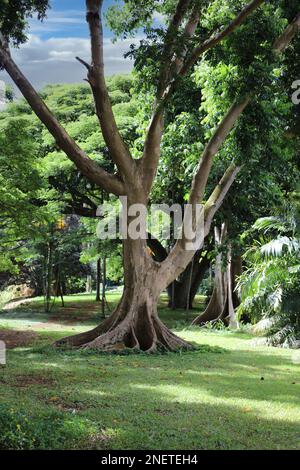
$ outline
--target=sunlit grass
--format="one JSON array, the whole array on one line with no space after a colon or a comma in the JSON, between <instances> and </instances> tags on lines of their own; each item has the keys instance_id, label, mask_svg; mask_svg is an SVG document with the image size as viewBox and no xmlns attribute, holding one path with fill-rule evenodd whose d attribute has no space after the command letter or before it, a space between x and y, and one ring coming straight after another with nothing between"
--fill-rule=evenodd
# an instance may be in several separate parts
<instances>
[{"instance_id":1,"label":"sunlit grass","mask_svg":"<svg viewBox=\"0 0 300 470\"><path fill-rule=\"evenodd\" d=\"M44 314L31 305L14 313L0 314L0 324L20 329L27 321L27 328L38 329L40 340L30 347L9 351L7 367L0 369L0 403L6 404L6 409L0 409L0 425L10 410L22 410L32 424L27 429L22 420L29 447L40 448L156 449L300 449L300 362L297 351L260 347L255 348L248 333L224 331L205 331L187 327L191 319L197 312L175 312L168 310L162 302L160 311L163 319L176 329L176 333L191 341L204 346L198 351L184 354L111 356L76 351L65 353L42 347L50 344L53 339L85 329L97 321L96 317L75 325L55 319L58 329L47 328L47 324L42 322L44 329L36 328L33 311L39 316ZM93 301L88 297L78 301L77 310L84 315L86 305ZM76 296L71 296L70 302L76 303ZM26 320L26 312L31 315Z\"/></svg>"}]
</instances>

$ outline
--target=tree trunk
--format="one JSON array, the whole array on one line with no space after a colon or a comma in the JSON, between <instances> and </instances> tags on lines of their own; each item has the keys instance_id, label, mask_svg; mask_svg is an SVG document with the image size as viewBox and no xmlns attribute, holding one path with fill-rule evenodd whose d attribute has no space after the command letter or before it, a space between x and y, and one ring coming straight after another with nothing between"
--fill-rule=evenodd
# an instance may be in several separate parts
<instances>
[{"instance_id":1,"label":"tree trunk","mask_svg":"<svg viewBox=\"0 0 300 470\"><path fill-rule=\"evenodd\" d=\"M61 267L60 263L57 263L55 268L54 279L55 279L54 288L55 297L60 297L62 306L63 307L65 306L64 302L62 285L61 277L62 279Z\"/></svg>"},{"instance_id":2,"label":"tree trunk","mask_svg":"<svg viewBox=\"0 0 300 470\"><path fill-rule=\"evenodd\" d=\"M187 309L185 308L193 309L193 303L200 284L209 266L209 261L206 255L201 260L201 250L195 254L194 262L190 263L180 277L171 284L167 289L169 300L169 308L178 309Z\"/></svg>"},{"instance_id":3,"label":"tree trunk","mask_svg":"<svg viewBox=\"0 0 300 470\"><path fill-rule=\"evenodd\" d=\"M173 281L167 288L168 298L168 307L174 309L186 309L187 305L191 310L193 307L193 302L198 290L200 284L210 264L207 254L203 255L203 250L199 250L195 255L193 260L186 268L177 280ZM168 257L168 252L157 239L150 234L147 242L155 261L160 262L164 261ZM192 269L192 278L191 275L191 267Z\"/></svg>"},{"instance_id":4,"label":"tree trunk","mask_svg":"<svg viewBox=\"0 0 300 470\"><path fill-rule=\"evenodd\" d=\"M100 302L100 294L101 276L102 278L101 269L101 259L100 256L97 260L97 266L96 283L96 302Z\"/></svg>"},{"instance_id":5,"label":"tree trunk","mask_svg":"<svg viewBox=\"0 0 300 470\"><path fill-rule=\"evenodd\" d=\"M240 268L240 256L238 259L239 270L237 267L237 263L232 261L232 250L230 245L227 245L227 256L224 270L223 265L223 259L224 257L221 252L217 255L215 265L215 272L214 287L212 295L206 310L193 321L193 324L199 325L203 325L208 322L216 322L219 320L223 321L226 326L237 327L237 322L235 313L235 309L238 304L238 298L235 292L235 280ZM217 228L215 228L215 240L217 246L221 246L225 240L227 231L226 224L222 224L221 234Z\"/></svg>"},{"instance_id":6,"label":"tree trunk","mask_svg":"<svg viewBox=\"0 0 300 470\"><path fill-rule=\"evenodd\" d=\"M51 240L48 245L47 261L46 268L46 274L45 305L45 309L46 313L49 313L50 309L51 297L52 277L53 269L52 263L53 265L53 244Z\"/></svg>"},{"instance_id":7,"label":"tree trunk","mask_svg":"<svg viewBox=\"0 0 300 470\"><path fill-rule=\"evenodd\" d=\"M86 293L92 293L92 276L91 274L87 274L86 281Z\"/></svg>"},{"instance_id":8,"label":"tree trunk","mask_svg":"<svg viewBox=\"0 0 300 470\"><path fill-rule=\"evenodd\" d=\"M239 255L233 256L232 259L232 278L233 286L232 290L233 294L232 293L233 300L233 304L235 310L240 304L240 299L238 293L236 289L237 281L238 277L242 275L243 270L242 257L239 253Z\"/></svg>"},{"instance_id":9,"label":"tree trunk","mask_svg":"<svg viewBox=\"0 0 300 470\"><path fill-rule=\"evenodd\" d=\"M61 282L59 279L57 286L56 297L60 297L61 301L62 307L65 307L64 297L63 296L63 292Z\"/></svg>"},{"instance_id":10,"label":"tree trunk","mask_svg":"<svg viewBox=\"0 0 300 470\"><path fill-rule=\"evenodd\" d=\"M147 249L146 240L123 240L124 252L124 291L120 303L110 317L94 329L84 333L62 339L56 342L56 346L67 346L108 351L119 351L128 348L147 352L189 350L194 349L191 345L175 335L162 323L157 314L157 305L163 282L158 273L157 263L153 260Z\"/></svg>"},{"instance_id":11,"label":"tree trunk","mask_svg":"<svg viewBox=\"0 0 300 470\"><path fill-rule=\"evenodd\" d=\"M102 286L102 317L105 318L105 313L106 295L106 258L104 255L103 262L103 267Z\"/></svg>"}]
</instances>

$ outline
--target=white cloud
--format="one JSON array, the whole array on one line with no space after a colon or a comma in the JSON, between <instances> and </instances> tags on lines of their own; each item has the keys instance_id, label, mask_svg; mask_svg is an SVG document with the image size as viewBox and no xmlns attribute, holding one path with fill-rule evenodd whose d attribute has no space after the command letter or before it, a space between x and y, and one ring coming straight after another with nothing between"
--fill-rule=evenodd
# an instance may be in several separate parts
<instances>
[{"instance_id":1,"label":"white cloud","mask_svg":"<svg viewBox=\"0 0 300 470\"><path fill-rule=\"evenodd\" d=\"M70 27L74 29L74 25L79 25L82 27L85 23L85 12L78 10L67 10L61 11L49 10L47 14L47 18L42 22L38 20L36 16L32 18L29 22L29 29L32 34L43 33L43 34L48 33L70 30Z\"/></svg>"},{"instance_id":2,"label":"white cloud","mask_svg":"<svg viewBox=\"0 0 300 470\"><path fill-rule=\"evenodd\" d=\"M41 39L37 34L30 34L28 42L12 52L13 57L15 61L34 86L40 89L49 83L72 83L81 82L86 76L85 69L74 58L78 56L89 62L90 52L90 43L89 39L74 37ZM108 76L117 73L126 73L131 71L133 64L129 59L124 59L124 53L128 51L131 43L140 41L138 38L134 40L130 39L113 43L108 39L104 39L105 74ZM6 73L1 71L0 78L8 82Z\"/></svg>"},{"instance_id":3,"label":"white cloud","mask_svg":"<svg viewBox=\"0 0 300 470\"><path fill-rule=\"evenodd\" d=\"M68 9L63 11L49 10L46 20L42 23L35 17L29 21L29 30L28 41L19 48L12 51L13 58L22 71L37 89L43 88L47 83L80 83L86 76L86 72L83 66L76 61L75 57L78 56L87 61L90 61L90 44L88 30L85 20L85 11ZM106 37L104 44L105 73L107 76L117 73L126 73L132 70L133 64L130 59L124 59L124 55L129 49L131 43L138 43L141 38L131 39L114 43ZM0 71L0 79L12 83L5 72ZM160 20L158 14L156 20ZM16 89L16 95L20 94Z\"/></svg>"}]
</instances>

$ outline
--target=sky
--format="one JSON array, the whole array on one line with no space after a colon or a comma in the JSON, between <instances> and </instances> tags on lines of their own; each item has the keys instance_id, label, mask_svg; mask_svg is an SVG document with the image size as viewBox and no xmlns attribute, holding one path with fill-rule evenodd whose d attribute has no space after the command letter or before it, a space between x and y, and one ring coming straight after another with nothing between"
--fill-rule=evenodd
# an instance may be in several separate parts
<instances>
[{"instance_id":1,"label":"sky","mask_svg":"<svg viewBox=\"0 0 300 470\"><path fill-rule=\"evenodd\" d=\"M14 59L23 72L36 88L40 90L48 83L75 83L82 82L86 75L85 70L74 58L78 56L89 61L90 55L90 47L88 30L85 18L85 0L51 0L51 9L43 23L34 18L29 23L28 42L12 52ZM139 38L112 43L113 33L104 25L104 46L105 72L107 76L117 73L128 73L132 68L132 61L124 58L124 53L129 50L129 46ZM0 80L12 83L5 72L0 72ZM104 11L116 1L113 0L104 0Z\"/></svg>"}]
</instances>

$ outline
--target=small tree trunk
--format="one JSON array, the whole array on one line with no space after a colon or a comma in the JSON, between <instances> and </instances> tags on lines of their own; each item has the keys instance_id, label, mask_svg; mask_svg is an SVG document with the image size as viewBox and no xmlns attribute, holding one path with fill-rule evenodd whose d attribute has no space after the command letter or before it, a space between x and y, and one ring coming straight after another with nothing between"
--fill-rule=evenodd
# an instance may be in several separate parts
<instances>
[{"instance_id":1,"label":"small tree trunk","mask_svg":"<svg viewBox=\"0 0 300 470\"><path fill-rule=\"evenodd\" d=\"M103 262L103 267L102 286L102 317L105 318L105 313L106 295L106 258L104 255Z\"/></svg>"},{"instance_id":2,"label":"small tree trunk","mask_svg":"<svg viewBox=\"0 0 300 470\"><path fill-rule=\"evenodd\" d=\"M55 295L56 297L60 297L62 306L63 307L65 306L64 302L62 286L62 282L61 280L62 276L61 269L61 265L58 263L55 269L54 279L55 279L54 289Z\"/></svg>"},{"instance_id":3,"label":"small tree trunk","mask_svg":"<svg viewBox=\"0 0 300 470\"><path fill-rule=\"evenodd\" d=\"M46 276L46 287L45 298L46 302L45 306L45 310L47 313L50 311L51 295L52 279L53 261L53 244L51 240L48 245L47 261Z\"/></svg>"},{"instance_id":4,"label":"small tree trunk","mask_svg":"<svg viewBox=\"0 0 300 470\"><path fill-rule=\"evenodd\" d=\"M96 302L100 302L100 289L102 273L101 272L101 260L100 256L97 260L97 266L96 283Z\"/></svg>"},{"instance_id":5,"label":"small tree trunk","mask_svg":"<svg viewBox=\"0 0 300 470\"><path fill-rule=\"evenodd\" d=\"M61 299L62 307L65 307L64 299L63 295L63 291L61 282L60 281L59 286L60 297Z\"/></svg>"},{"instance_id":6,"label":"small tree trunk","mask_svg":"<svg viewBox=\"0 0 300 470\"><path fill-rule=\"evenodd\" d=\"M63 296L66 296L67 294L67 285L66 280L64 275L61 279L61 291Z\"/></svg>"},{"instance_id":7,"label":"small tree trunk","mask_svg":"<svg viewBox=\"0 0 300 470\"><path fill-rule=\"evenodd\" d=\"M206 255L201 260L201 251L194 256L194 262L190 263L180 277L171 284L167 289L169 300L169 308L178 309L193 309L193 303L199 287L209 266L209 261Z\"/></svg>"},{"instance_id":8,"label":"small tree trunk","mask_svg":"<svg viewBox=\"0 0 300 470\"><path fill-rule=\"evenodd\" d=\"M92 293L92 278L91 274L88 274L86 280L86 293Z\"/></svg>"},{"instance_id":9,"label":"small tree trunk","mask_svg":"<svg viewBox=\"0 0 300 470\"><path fill-rule=\"evenodd\" d=\"M202 325L208 322L215 322L219 320L223 321L228 326L237 327L235 308L237 305L234 304L233 296L235 285L235 276L233 274L232 250L231 245L228 245L227 250L226 268L223 270L223 258L222 253L219 253L216 258L215 267L215 272L214 287L212 295L206 310L193 321L193 324ZM215 228L215 237L216 245L219 246L225 241L227 231L226 224L222 224L221 234L217 228Z\"/></svg>"},{"instance_id":10,"label":"small tree trunk","mask_svg":"<svg viewBox=\"0 0 300 470\"><path fill-rule=\"evenodd\" d=\"M140 350L148 352L163 351L192 350L192 346L171 332L160 320L157 313L157 305L163 281L158 274L158 268L148 251L146 242L142 240L128 240L123 240L124 252L124 291L120 303L110 317L93 330L57 341L54 345L59 346L63 345L108 351L118 351L128 348Z\"/></svg>"}]
</instances>

